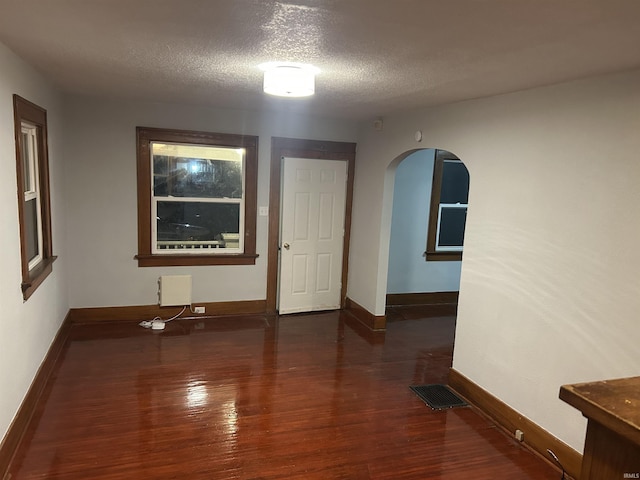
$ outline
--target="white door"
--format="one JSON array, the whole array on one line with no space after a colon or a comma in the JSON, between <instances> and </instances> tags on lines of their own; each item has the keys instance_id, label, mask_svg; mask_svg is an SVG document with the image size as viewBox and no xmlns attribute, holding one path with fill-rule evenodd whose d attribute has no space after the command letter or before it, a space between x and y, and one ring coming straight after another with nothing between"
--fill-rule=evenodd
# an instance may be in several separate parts
<instances>
[{"instance_id":1,"label":"white door","mask_svg":"<svg viewBox=\"0 0 640 480\"><path fill-rule=\"evenodd\" d=\"M279 314L336 309L340 309L344 229L346 197L347 161L319 160L297 158L283 158L281 230L280 241Z\"/></svg>"}]
</instances>

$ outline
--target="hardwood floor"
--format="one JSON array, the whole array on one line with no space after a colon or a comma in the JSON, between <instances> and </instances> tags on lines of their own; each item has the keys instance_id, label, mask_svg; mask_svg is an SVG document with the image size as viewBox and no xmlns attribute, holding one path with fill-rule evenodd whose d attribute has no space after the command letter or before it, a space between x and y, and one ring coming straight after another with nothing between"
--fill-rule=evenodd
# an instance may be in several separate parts
<instances>
[{"instance_id":1,"label":"hardwood floor","mask_svg":"<svg viewBox=\"0 0 640 480\"><path fill-rule=\"evenodd\" d=\"M451 363L455 316L429 316L417 309L390 308L386 334L370 333L345 313L337 312L269 318L261 316L175 321L159 334L127 323L74 326L61 360L9 469L7 479L441 479L555 479L559 473L468 407L433 412L407 387L411 384L445 383Z\"/></svg>"}]
</instances>

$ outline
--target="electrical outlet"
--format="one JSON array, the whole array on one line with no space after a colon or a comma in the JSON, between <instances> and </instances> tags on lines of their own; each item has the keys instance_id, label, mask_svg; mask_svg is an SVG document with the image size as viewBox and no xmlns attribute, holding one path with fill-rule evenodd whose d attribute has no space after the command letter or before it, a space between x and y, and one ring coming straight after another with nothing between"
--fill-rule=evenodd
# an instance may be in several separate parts
<instances>
[{"instance_id":1,"label":"electrical outlet","mask_svg":"<svg viewBox=\"0 0 640 480\"><path fill-rule=\"evenodd\" d=\"M205 312L205 307L203 306L198 306L194 307L194 312L197 314L204 314Z\"/></svg>"}]
</instances>

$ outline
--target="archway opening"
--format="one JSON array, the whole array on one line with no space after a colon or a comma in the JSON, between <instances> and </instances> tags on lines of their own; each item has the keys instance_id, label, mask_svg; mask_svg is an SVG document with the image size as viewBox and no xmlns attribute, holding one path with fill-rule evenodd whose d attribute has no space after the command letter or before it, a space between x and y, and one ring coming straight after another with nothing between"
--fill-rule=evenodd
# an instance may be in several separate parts
<instances>
[{"instance_id":1,"label":"archway opening","mask_svg":"<svg viewBox=\"0 0 640 480\"><path fill-rule=\"evenodd\" d=\"M433 312L455 311L459 291L469 186L469 172L461 159L447 150L429 148L406 152L395 159L389 165L387 175L393 175L393 195L387 198L392 198L386 290L386 310L393 306L434 306Z\"/></svg>"}]
</instances>

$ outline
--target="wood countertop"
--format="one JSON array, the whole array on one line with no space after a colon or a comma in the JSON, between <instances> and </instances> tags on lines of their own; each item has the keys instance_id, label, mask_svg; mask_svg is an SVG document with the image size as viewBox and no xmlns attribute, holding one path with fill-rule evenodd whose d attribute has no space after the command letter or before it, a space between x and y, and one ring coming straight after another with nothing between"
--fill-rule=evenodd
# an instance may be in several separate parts
<instances>
[{"instance_id":1,"label":"wood countertop","mask_svg":"<svg viewBox=\"0 0 640 480\"><path fill-rule=\"evenodd\" d=\"M635 444L640 445L640 376L561 386L559 398L582 412L588 419L593 420L624 437Z\"/></svg>"}]
</instances>

